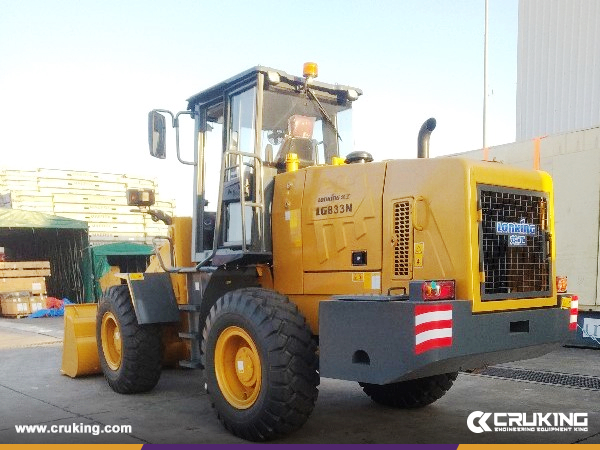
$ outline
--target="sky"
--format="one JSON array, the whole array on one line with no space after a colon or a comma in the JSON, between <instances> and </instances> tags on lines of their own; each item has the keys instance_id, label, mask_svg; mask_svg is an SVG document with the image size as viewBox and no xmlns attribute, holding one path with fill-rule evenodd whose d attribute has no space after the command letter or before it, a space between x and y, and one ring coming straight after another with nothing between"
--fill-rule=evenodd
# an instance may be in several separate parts
<instances>
[{"instance_id":1,"label":"sky","mask_svg":"<svg viewBox=\"0 0 600 450\"><path fill-rule=\"evenodd\" d=\"M147 112L154 108L185 110L188 97L256 65L266 65L300 76L304 61L318 62L320 81L362 88L363 96L354 103L354 149L370 151L376 160L416 157L416 138L422 122L434 116L438 124L430 139L431 157L477 149L482 147L484 0L319 0L291 1L117 0L0 0L0 169L32 169L45 168L115 173L158 179L161 198L176 199L178 214L191 214L193 171L176 161L174 132L168 133L168 160L150 158L147 141ZM492 146L515 141L515 114L518 0L489 0L487 144ZM191 127L182 130L182 157L192 160Z\"/></svg>"}]
</instances>

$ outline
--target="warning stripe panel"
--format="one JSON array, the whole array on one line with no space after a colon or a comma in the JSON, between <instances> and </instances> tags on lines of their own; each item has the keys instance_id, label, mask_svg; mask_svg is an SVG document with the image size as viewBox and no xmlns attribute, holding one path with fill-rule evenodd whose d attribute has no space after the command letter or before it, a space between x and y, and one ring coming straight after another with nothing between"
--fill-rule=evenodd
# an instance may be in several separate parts
<instances>
[{"instance_id":1,"label":"warning stripe panel","mask_svg":"<svg viewBox=\"0 0 600 450\"><path fill-rule=\"evenodd\" d=\"M445 328L452 329L452 319L449 320L443 320L427 322L416 325L415 330L416 334L425 332L436 329L447 329Z\"/></svg>"},{"instance_id":2,"label":"warning stripe panel","mask_svg":"<svg viewBox=\"0 0 600 450\"><path fill-rule=\"evenodd\" d=\"M415 305L415 353L418 354L437 348L452 346L452 329L453 325L452 316L452 304L434 304L430 305Z\"/></svg>"},{"instance_id":3,"label":"warning stripe panel","mask_svg":"<svg viewBox=\"0 0 600 450\"><path fill-rule=\"evenodd\" d=\"M437 311L427 312L416 315L415 321L417 326L424 323L435 321L439 321L450 320L452 319L452 310L448 311Z\"/></svg>"},{"instance_id":4,"label":"warning stripe panel","mask_svg":"<svg viewBox=\"0 0 600 450\"><path fill-rule=\"evenodd\" d=\"M416 344L415 353L420 354L427 351L437 348L446 347L452 346L452 337L444 337L446 338L441 338L429 340L417 345Z\"/></svg>"},{"instance_id":5,"label":"warning stripe panel","mask_svg":"<svg viewBox=\"0 0 600 450\"><path fill-rule=\"evenodd\" d=\"M442 328L440 329L434 329L419 333L416 336L416 343L417 345L429 340L437 339L442 338L452 338L452 328Z\"/></svg>"}]
</instances>

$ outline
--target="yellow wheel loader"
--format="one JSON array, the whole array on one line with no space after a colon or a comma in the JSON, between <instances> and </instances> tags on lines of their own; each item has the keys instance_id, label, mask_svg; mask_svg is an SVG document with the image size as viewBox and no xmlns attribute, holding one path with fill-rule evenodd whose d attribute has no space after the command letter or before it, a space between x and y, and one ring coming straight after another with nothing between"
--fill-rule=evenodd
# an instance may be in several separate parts
<instances>
[{"instance_id":1,"label":"yellow wheel loader","mask_svg":"<svg viewBox=\"0 0 600 450\"><path fill-rule=\"evenodd\" d=\"M418 159L376 161L368 151L352 151L352 105L363 93L355 87L317 82L317 64L307 63L302 78L268 67L255 67L189 98L187 110L177 113L155 109L148 114L150 155L165 159L166 118L170 116L179 144L179 121L184 114L194 120L195 144L194 161L183 161L177 144L177 159L194 167L194 210L188 229L176 229L169 244L157 254L155 270L122 275L125 284L110 288L97 308L96 331L99 361L105 376L114 391L130 393L149 390L156 384L165 355L179 352L173 329L186 344L181 366L202 369L207 390L220 422L235 435L257 442L288 434L305 424L316 402L320 376L357 381L375 402L401 408L421 407L436 401L449 390L459 371L541 355L568 339L577 319L576 297L556 290L555 243L552 181L547 173L489 162L452 158L428 158L429 137L435 126L433 118L424 123L418 138ZM214 212L209 212L205 188L207 175L216 171L208 156L220 158L219 191ZM171 220L151 210L153 192L129 191L130 203L160 219Z\"/></svg>"}]
</instances>

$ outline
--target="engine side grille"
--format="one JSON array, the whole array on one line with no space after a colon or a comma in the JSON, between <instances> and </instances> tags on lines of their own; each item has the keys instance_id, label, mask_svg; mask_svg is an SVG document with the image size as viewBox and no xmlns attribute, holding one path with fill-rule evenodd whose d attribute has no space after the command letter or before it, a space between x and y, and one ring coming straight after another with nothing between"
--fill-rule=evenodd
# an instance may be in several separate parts
<instances>
[{"instance_id":1,"label":"engine side grille","mask_svg":"<svg viewBox=\"0 0 600 450\"><path fill-rule=\"evenodd\" d=\"M394 276L397 278L409 279L411 276L411 253L412 237L410 220L411 204L409 200L394 202L393 209L394 214L393 223L394 253Z\"/></svg>"},{"instance_id":2,"label":"engine side grille","mask_svg":"<svg viewBox=\"0 0 600 450\"><path fill-rule=\"evenodd\" d=\"M480 270L484 272L484 280L481 285L481 300L496 300L512 298L529 298L547 296L551 294L550 243L547 239L547 197L542 193L523 190L480 185L478 189L479 197L479 205L482 210L482 220L480 230Z\"/></svg>"}]
</instances>

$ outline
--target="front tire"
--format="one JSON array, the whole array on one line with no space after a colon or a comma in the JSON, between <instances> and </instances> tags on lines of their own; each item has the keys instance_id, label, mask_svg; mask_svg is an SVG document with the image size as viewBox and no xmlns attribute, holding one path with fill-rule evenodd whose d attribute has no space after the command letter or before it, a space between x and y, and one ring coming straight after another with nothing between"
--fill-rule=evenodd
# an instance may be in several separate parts
<instances>
[{"instance_id":1,"label":"front tire","mask_svg":"<svg viewBox=\"0 0 600 450\"><path fill-rule=\"evenodd\" d=\"M222 424L232 433L247 440L262 441L288 434L303 426L313 409L318 393L319 376L317 370L316 345L304 318L297 309L287 298L275 292L259 288L247 288L226 293L211 307L203 332L202 359L207 387L213 405Z\"/></svg>"},{"instance_id":2,"label":"front tire","mask_svg":"<svg viewBox=\"0 0 600 450\"><path fill-rule=\"evenodd\" d=\"M130 394L151 391L159 381L161 370L162 353L161 330L159 325L139 325L135 313L127 284L109 287L98 307L96 326L96 338L100 362L105 378L112 389L116 392L124 394Z\"/></svg>"},{"instance_id":3,"label":"front tire","mask_svg":"<svg viewBox=\"0 0 600 450\"><path fill-rule=\"evenodd\" d=\"M458 372L452 372L443 374L426 377L395 383L384 385L380 385L365 383L360 383L365 393L375 402L384 405L399 408L419 408L430 404L441 398L450 389L457 377Z\"/></svg>"}]
</instances>

